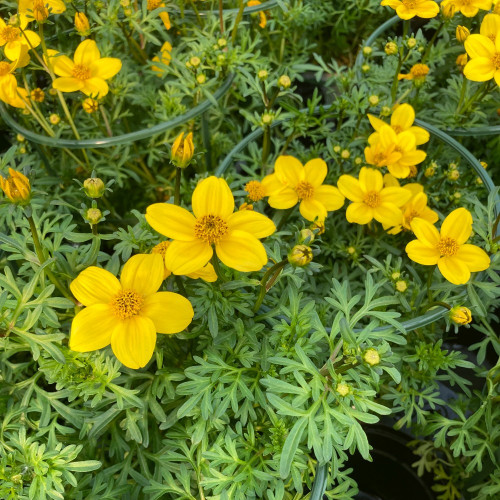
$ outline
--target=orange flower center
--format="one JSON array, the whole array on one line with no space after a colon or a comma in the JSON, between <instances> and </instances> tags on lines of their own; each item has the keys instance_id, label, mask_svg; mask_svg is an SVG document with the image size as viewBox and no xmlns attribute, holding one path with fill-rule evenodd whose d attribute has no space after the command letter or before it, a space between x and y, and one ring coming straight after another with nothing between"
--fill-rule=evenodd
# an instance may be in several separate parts
<instances>
[{"instance_id":1,"label":"orange flower center","mask_svg":"<svg viewBox=\"0 0 500 500\"><path fill-rule=\"evenodd\" d=\"M171 241L163 241L154 247L151 251L151 253L156 254L160 254L163 258L165 255L167 250L170 245Z\"/></svg>"},{"instance_id":2,"label":"orange flower center","mask_svg":"<svg viewBox=\"0 0 500 500\"><path fill-rule=\"evenodd\" d=\"M147 9L150 11L155 10L155 9L160 7L163 1L164 0L148 0L147 3Z\"/></svg>"},{"instance_id":3,"label":"orange flower center","mask_svg":"<svg viewBox=\"0 0 500 500\"><path fill-rule=\"evenodd\" d=\"M500 52L496 52L492 59L492 61L493 63L496 68L496 69L500 69Z\"/></svg>"},{"instance_id":4,"label":"orange flower center","mask_svg":"<svg viewBox=\"0 0 500 500\"><path fill-rule=\"evenodd\" d=\"M378 166L383 166L386 160L386 155L382 152L378 152L373 154L371 164Z\"/></svg>"},{"instance_id":5,"label":"orange flower center","mask_svg":"<svg viewBox=\"0 0 500 500\"><path fill-rule=\"evenodd\" d=\"M16 27L11 26L7 26L1 31L0 36L5 42L6 43L12 42L18 40L20 37L20 29Z\"/></svg>"},{"instance_id":6,"label":"orange flower center","mask_svg":"<svg viewBox=\"0 0 500 500\"><path fill-rule=\"evenodd\" d=\"M10 71L10 64L4 61L1 61L0 64L0 76L4 76L8 74Z\"/></svg>"},{"instance_id":7,"label":"orange flower center","mask_svg":"<svg viewBox=\"0 0 500 500\"><path fill-rule=\"evenodd\" d=\"M425 77L428 73L429 71L429 67L425 64L416 64L411 68L410 72L413 76L415 78L421 78Z\"/></svg>"},{"instance_id":8,"label":"orange flower center","mask_svg":"<svg viewBox=\"0 0 500 500\"><path fill-rule=\"evenodd\" d=\"M45 95L44 91L39 88L32 90L31 95L32 99L37 102L43 102L44 100Z\"/></svg>"},{"instance_id":9,"label":"orange flower center","mask_svg":"<svg viewBox=\"0 0 500 500\"><path fill-rule=\"evenodd\" d=\"M456 240L449 237L441 238L437 245L437 249L441 256L454 256L458 251L460 247Z\"/></svg>"},{"instance_id":10,"label":"orange flower center","mask_svg":"<svg viewBox=\"0 0 500 500\"><path fill-rule=\"evenodd\" d=\"M114 297L110 304L114 314L121 319L126 319L138 315L143 305L144 301L143 297L134 290L122 290Z\"/></svg>"},{"instance_id":11,"label":"orange flower center","mask_svg":"<svg viewBox=\"0 0 500 500\"><path fill-rule=\"evenodd\" d=\"M227 224L220 216L214 215L205 215L196 220L194 229L195 237L210 244L216 244L228 233L229 229Z\"/></svg>"},{"instance_id":12,"label":"orange flower center","mask_svg":"<svg viewBox=\"0 0 500 500\"><path fill-rule=\"evenodd\" d=\"M376 208L377 207L381 204L381 200L380 193L376 191L370 191L365 194L365 195L363 199L363 202L367 205L372 208Z\"/></svg>"},{"instance_id":13,"label":"orange flower center","mask_svg":"<svg viewBox=\"0 0 500 500\"><path fill-rule=\"evenodd\" d=\"M313 197L314 195L314 189L313 185L306 181L301 181L295 186L295 190L300 200L307 200Z\"/></svg>"},{"instance_id":14,"label":"orange flower center","mask_svg":"<svg viewBox=\"0 0 500 500\"><path fill-rule=\"evenodd\" d=\"M396 134L398 134L402 132L403 130L401 126L399 125L392 125L392 128Z\"/></svg>"},{"instance_id":15,"label":"orange flower center","mask_svg":"<svg viewBox=\"0 0 500 500\"><path fill-rule=\"evenodd\" d=\"M403 5L408 9L414 9L416 5L417 1L415 0L402 0Z\"/></svg>"},{"instance_id":16,"label":"orange flower center","mask_svg":"<svg viewBox=\"0 0 500 500\"><path fill-rule=\"evenodd\" d=\"M91 77L91 73L89 68L83 65L77 64L76 64L73 69L72 74L74 78L81 80L86 80L90 78Z\"/></svg>"},{"instance_id":17,"label":"orange flower center","mask_svg":"<svg viewBox=\"0 0 500 500\"><path fill-rule=\"evenodd\" d=\"M248 193L248 197L249 197L251 201L257 202L261 200L265 197L265 193L261 183L258 181L250 181L245 185L245 189Z\"/></svg>"}]
</instances>

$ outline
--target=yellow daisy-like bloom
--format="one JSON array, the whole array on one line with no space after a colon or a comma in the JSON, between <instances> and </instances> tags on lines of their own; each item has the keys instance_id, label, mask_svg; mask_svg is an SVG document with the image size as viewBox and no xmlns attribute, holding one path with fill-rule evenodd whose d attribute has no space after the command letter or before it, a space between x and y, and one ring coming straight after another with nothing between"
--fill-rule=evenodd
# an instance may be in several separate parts
<instances>
[{"instance_id":1,"label":"yellow daisy-like bloom","mask_svg":"<svg viewBox=\"0 0 500 500\"><path fill-rule=\"evenodd\" d=\"M292 156L279 156L275 162L274 173L264 179L263 184L269 195L268 203L271 207L279 209L288 209L300 203L299 209L302 216L307 220L312 221L325 219L329 211L337 210L343 206L345 198L335 186L322 185L327 175L327 166L324 160L318 158L311 160L304 165L299 160Z\"/></svg>"},{"instance_id":2,"label":"yellow daisy-like bloom","mask_svg":"<svg viewBox=\"0 0 500 500\"><path fill-rule=\"evenodd\" d=\"M369 140L370 146L365 149L365 157L367 162L376 166L386 166L391 174L397 178L405 178L409 176L411 171L411 167L425 160L426 154L424 151L416 149L416 138L414 133L408 130L397 134L390 125L384 124L378 131L370 136ZM385 156L377 157L376 153L386 152Z\"/></svg>"},{"instance_id":3,"label":"yellow daisy-like bloom","mask_svg":"<svg viewBox=\"0 0 500 500\"><path fill-rule=\"evenodd\" d=\"M18 60L22 58L23 48L26 52L31 48L37 47L41 42L40 37L33 31L23 29L27 26L27 21L21 18L20 26L7 25L3 19L0 19L0 46L4 47L4 51L5 55L9 60L14 61Z\"/></svg>"},{"instance_id":4,"label":"yellow daisy-like bloom","mask_svg":"<svg viewBox=\"0 0 500 500\"><path fill-rule=\"evenodd\" d=\"M174 240L170 245L165 255L165 264L175 275L185 275L196 272L206 265L213 255L213 246L219 259L228 267L244 272L259 271L267 262L268 258L264 247L259 240L274 233L276 228L273 222L262 214L249 210L234 212L234 198L228 185L224 179L213 176L201 181L195 189L192 198L192 208L194 215L180 206L158 203L147 207L146 219L151 226L161 234Z\"/></svg>"},{"instance_id":5,"label":"yellow daisy-like bloom","mask_svg":"<svg viewBox=\"0 0 500 500\"><path fill-rule=\"evenodd\" d=\"M492 41L492 36L485 36L481 34L476 34L470 35L464 43L465 48L471 60L465 66L463 71L466 78L473 81L481 82L490 80L494 78L497 84L500 85L500 30L499 28L495 37L495 41ZM491 30L496 25L496 19L491 24ZM494 14L491 16L500 17Z\"/></svg>"},{"instance_id":6,"label":"yellow daisy-like bloom","mask_svg":"<svg viewBox=\"0 0 500 500\"><path fill-rule=\"evenodd\" d=\"M464 284L469 281L471 272L486 270L490 264L490 259L484 250L474 245L466 243L472 233L472 217L469 211L464 208L458 208L449 214L442 224L440 232L429 222L420 218L415 218L411 223L412 230L417 238L407 244L406 251L410 259L422 265L437 265L443 276L450 282L456 285Z\"/></svg>"},{"instance_id":7,"label":"yellow daisy-like bloom","mask_svg":"<svg viewBox=\"0 0 500 500\"><path fill-rule=\"evenodd\" d=\"M411 198L411 191L398 187L383 187L383 177L379 170L363 167L360 172L359 176L359 180L352 176L348 175L343 175L339 178L338 186L342 194L352 202L347 208L346 215L347 220L352 223L363 224L367 224L374 219L388 226L395 226L401 223L402 219L402 214L400 208Z\"/></svg>"},{"instance_id":8,"label":"yellow daisy-like bloom","mask_svg":"<svg viewBox=\"0 0 500 500\"><path fill-rule=\"evenodd\" d=\"M159 8L165 8L165 2L162 0L147 0L147 9L148 11L152 11ZM168 30L171 28L171 24L168 12L164 11L163 11L159 13L159 16L163 23L166 29Z\"/></svg>"},{"instance_id":9,"label":"yellow daisy-like bloom","mask_svg":"<svg viewBox=\"0 0 500 500\"><path fill-rule=\"evenodd\" d=\"M156 342L156 333L171 334L181 332L191 323L194 313L190 302L181 295L170 292L158 292L163 280L163 263L160 255L135 255L127 261L122 270L120 281L109 271L93 266L86 269L69 285L75 298L86 307L75 316L72 323L69 344L70 349L79 352L88 352L104 348L110 344L115 355L123 365L135 369L144 367L152 357Z\"/></svg>"},{"instance_id":10,"label":"yellow daisy-like bloom","mask_svg":"<svg viewBox=\"0 0 500 500\"><path fill-rule=\"evenodd\" d=\"M53 83L54 88L63 92L67 92L82 91L85 95L102 98L108 93L109 89L106 81L116 75L120 70L122 66L121 60L117 58L101 58L100 52L95 41L88 39L80 43L75 52L73 61L67 56L58 54L53 51L49 54L54 73L60 77L55 79Z\"/></svg>"},{"instance_id":11,"label":"yellow daisy-like bloom","mask_svg":"<svg viewBox=\"0 0 500 500\"><path fill-rule=\"evenodd\" d=\"M18 0L18 11L22 21L30 22L36 20L40 22L44 21L48 18L49 14L59 14L65 11L66 7L64 1L60 0Z\"/></svg>"},{"instance_id":12,"label":"yellow daisy-like bloom","mask_svg":"<svg viewBox=\"0 0 500 500\"><path fill-rule=\"evenodd\" d=\"M29 180L24 174L9 167L9 177L5 179L4 177L0 175L0 186L4 193L11 202L17 204L25 204L29 202L31 195L31 188Z\"/></svg>"},{"instance_id":13,"label":"yellow daisy-like bloom","mask_svg":"<svg viewBox=\"0 0 500 500\"><path fill-rule=\"evenodd\" d=\"M415 137L416 145L420 145L429 141L430 135L425 129L413 125L415 118L415 112L413 108L410 104L405 103L396 107L391 116L390 125L396 134L399 134L406 131L410 131ZM377 133L380 129L380 128L387 124L387 123L371 114L368 114L369 121Z\"/></svg>"},{"instance_id":14,"label":"yellow daisy-like bloom","mask_svg":"<svg viewBox=\"0 0 500 500\"><path fill-rule=\"evenodd\" d=\"M492 0L443 0L441 5L443 9L454 7L454 12L460 11L464 16L469 17L474 17L480 10L490 10L492 5Z\"/></svg>"},{"instance_id":15,"label":"yellow daisy-like bloom","mask_svg":"<svg viewBox=\"0 0 500 500\"><path fill-rule=\"evenodd\" d=\"M207 263L204 267L200 269L196 272L188 274L187 276L192 279L198 279L200 278L208 282L215 282L217 279L217 275L211 263ZM151 253L161 255L163 260L164 266L164 280L173 273L167 268L165 262L165 257L167 250L170 245L171 241L163 241L154 247L151 251Z\"/></svg>"},{"instance_id":16,"label":"yellow daisy-like bloom","mask_svg":"<svg viewBox=\"0 0 500 500\"><path fill-rule=\"evenodd\" d=\"M425 64L419 63L412 66L410 70L410 73L406 74L400 73L398 75L398 80L406 79L407 80L415 80L419 82L423 81L429 72L429 67Z\"/></svg>"},{"instance_id":17,"label":"yellow daisy-like bloom","mask_svg":"<svg viewBox=\"0 0 500 500\"><path fill-rule=\"evenodd\" d=\"M258 11L260 22L259 20L259 25L261 28L265 28L267 24L267 19L266 15L264 11L260 11L259 13ZM261 5L261 2L258 0L249 0L247 4L247 7L249 7Z\"/></svg>"},{"instance_id":18,"label":"yellow daisy-like bloom","mask_svg":"<svg viewBox=\"0 0 500 500\"><path fill-rule=\"evenodd\" d=\"M171 53L172 51L172 47L171 42L165 41L161 48L161 58L158 56L153 57L152 60L153 62L160 63L160 62L164 65L170 65L172 57ZM155 65L151 65L151 69L156 72L158 76L162 76L165 71L164 69Z\"/></svg>"},{"instance_id":19,"label":"yellow daisy-like bloom","mask_svg":"<svg viewBox=\"0 0 500 500\"><path fill-rule=\"evenodd\" d=\"M383 0L381 3L382 6L388 6L395 10L397 14L401 19L408 20L416 16L422 18L432 18L438 15L439 11L439 7L436 2L428 0Z\"/></svg>"},{"instance_id":20,"label":"yellow daisy-like bloom","mask_svg":"<svg viewBox=\"0 0 500 500\"><path fill-rule=\"evenodd\" d=\"M20 55L21 58L13 62L0 61L0 100L14 107L21 108L25 108L26 104L25 103L28 97L28 93L24 88L18 87L16 78L13 73L18 68L26 65L30 59L26 57L26 49L24 46Z\"/></svg>"}]
</instances>

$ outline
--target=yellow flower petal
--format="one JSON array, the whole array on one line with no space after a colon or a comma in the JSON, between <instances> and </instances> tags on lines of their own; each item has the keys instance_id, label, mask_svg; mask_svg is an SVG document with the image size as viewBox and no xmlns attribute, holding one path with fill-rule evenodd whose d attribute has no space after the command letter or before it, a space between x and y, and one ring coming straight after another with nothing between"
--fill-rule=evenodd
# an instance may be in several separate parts
<instances>
[{"instance_id":1,"label":"yellow flower petal","mask_svg":"<svg viewBox=\"0 0 500 500\"><path fill-rule=\"evenodd\" d=\"M172 204L159 203L148 206L145 217L150 226L162 235L175 240L186 241L193 241L195 238L194 234L195 218L190 212L183 208Z\"/></svg>"},{"instance_id":2,"label":"yellow flower petal","mask_svg":"<svg viewBox=\"0 0 500 500\"><path fill-rule=\"evenodd\" d=\"M481 23L480 30L480 34L484 36L489 38L490 36L495 37L500 31L500 15L496 14L486 14Z\"/></svg>"},{"instance_id":3,"label":"yellow flower petal","mask_svg":"<svg viewBox=\"0 0 500 500\"><path fill-rule=\"evenodd\" d=\"M275 172L278 177L282 182L291 187L293 187L299 182L304 179L304 168L301 162L296 158L292 156L286 155L282 155L277 158L274 166Z\"/></svg>"},{"instance_id":4,"label":"yellow flower petal","mask_svg":"<svg viewBox=\"0 0 500 500\"><path fill-rule=\"evenodd\" d=\"M378 206L373 209L373 215L374 219L386 225L391 226L396 226L402 222L402 213L398 206L392 203L384 202Z\"/></svg>"},{"instance_id":5,"label":"yellow flower petal","mask_svg":"<svg viewBox=\"0 0 500 500\"><path fill-rule=\"evenodd\" d=\"M391 127L399 132L407 130L412 126L415 118L415 114L414 110L412 106L406 103L405 103L398 106L393 113L391 117Z\"/></svg>"},{"instance_id":6,"label":"yellow flower petal","mask_svg":"<svg viewBox=\"0 0 500 500\"><path fill-rule=\"evenodd\" d=\"M455 256L451 257L443 257L439 259L438 263L438 267L440 271L445 278L446 279L453 284L458 285L464 284L468 282L470 278L470 272L466 264L459 259Z\"/></svg>"},{"instance_id":7,"label":"yellow flower petal","mask_svg":"<svg viewBox=\"0 0 500 500\"><path fill-rule=\"evenodd\" d=\"M388 169L391 175L399 179L403 179L407 178L410 173L410 166L399 163L396 163L398 164L392 164L388 165Z\"/></svg>"},{"instance_id":8,"label":"yellow flower petal","mask_svg":"<svg viewBox=\"0 0 500 500\"><path fill-rule=\"evenodd\" d=\"M235 230L231 232L229 236L220 241L216 246L216 253L220 260L228 267L244 272L259 271L267 263L268 259L265 249L261 242L254 236L247 232Z\"/></svg>"},{"instance_id":9,"label":"yellow flower petal","mask_svg":"<svg viewBox=\"0 0 500 500\"><path fill-rule=\"evenodd\" d=\"M111 339L111 346L114 354L122 364L130 368L135 369L144 367L150 360L153 354L156 343L156 333L154 324L152 320L146 317L140 316L135 316L125 320L119 321L112 334Z\"/></svg>"},{"instance_id":10,"label":"yellow flower petal","mask_svg":"<svg viewBox=\"0 0 500 500\"><path fill-rule=\"evenodd\" d=\"M52 84L53 88L54 88L63 92L72 92L80 90L84 87L83 81L72 77L61 77L55 79Z\"/></svg>"},{"instance_id":11,"label":"yellow flower petal","mask_svg":"<svg viewBox=\"0 0 500 500\"><path fill-rule=\"evenodd\" d=\"M199 240L195 240L186 242L176 240L170 244L165 255L165 265L173 274L180 275L186 275L195 272L204 266L209 261L213 254L212 247L206 242Z\"/></svg>"},{"instance_id":12,"label":"yellow flower petal","mask_svg":"<svg viewBox=\"0 0 500 500\"><path fill-rule=\"evenodd\" d=\"M75 64L84 66L90 68L91 64L96 60L100 59L100 52L95 41L90 39L87 39L80 43L75 52L74 56L74 60Z\"/></svg>"},{"instance_id":13,"label":"yellow flower petal","mask_svg":"<svg viewBox=\"0 0 500 500\"><path fill-rule=\"evenodd\" d=\"M85 94L92 97L97 97L101 98L105 96L109 91L109 87L106 81L101 78L95 77L83 81L84 84L81 90Z\"/></svg>"},{"instance_id":14,"label":"yellow flower petal","mask_svg":"<svg viewBox=\"0 0 500 500\"><path fill-rule=\"evenodd\" d=\"M382 126L387 125L387 123L380 119L374 116L374 115L369 114L367 115L370 122L370 123L375 130L378 131Z\"/></svg>"},{"instance_id":15,"label":"yellow flower petal","mask_svg":"<svg viewBox=\"0 0 500 500\"><path fill-rule=\"evenodd\" d=\"M365 194L361 187L360 183L357 179L350 175L343 175L338 179L337 185L342 195L354 202L362 202Z\"/></svg>"},{"instance_id":16,"label":"yellow flower petal","mask_svg":"<svg viewBox=\"0 0 500 500\"><path fill-rule=\"evenodd\" d=\"M92 62L90 66L91 73L93 77L97 77L105 80L111 78L117 74L121 70L122 64L121 60L117 58L111 58L107 57Z\"/></svg>"},{"instance_id":17,"label":"yellow flower petal","mask_svg":"<svg viewBox=\"0 0 500 500\"><path fill-rule=\"evenodd\" d=\"M230 189L227 183L224 179L212 176L201 181L196 187L193 193L192 200L192 204L193 212L197 218L207 215L217 215L225 219L231 215L234 211L234 198Z\"/></svg>"},{"instance_id":18,"label":"yellow flower petal","mask_svg":"<svg viewBox=\"0 0 500 500\"><path fill-rule=\"evenodd\" d=\"M455 256L457 258L464 262L467 266L471 272L475 272L482 271L486 269L490 266L490 258L484 250L477 246L470 244L463 244L460 248Z\"/></svg>"},{"instance_id":19,"label":"yellow flower petal","mask_svg":"<svg viewBox=\"0 0 500 500\"><path fill-rule=\"evenodd\" d=\"M208 263L202 268L197 271L188 274L187 276L192 279L200 279L200 277L203 281L210 282L215 282L218 278L214 268L212 264Z\"/></svg>"},{"instance_id":20,"label":"yellow flower petal","mask_svg":"<svg viewBox=\"0 0 500 500\"><path fill-rule=\"evenodd\" d=\"M248 210L233 213L227 220L228 225L230 230L238 230L247 232L258 238L263 238L272 234L276 231L276 227L272 220L264 215L254 211Z\"/></svg>"},{"instance_id":21,"label":"yellow flower petal","mask_svg":"<svg viewBox=\"0 0 500 500\"><path fill-rule=\"evenodd\" d=\"M49 49L49 60L53 70L56 75L63 77L72 77L72 73L74 66L74 62L70 58L66 56L61 54L57 54L57 51L51 51L55 53L51 56Z\"/></svg>"},{"instance_id":22,"label":"yellow flower petal","mask_svg":"<svg viewBox=\"0 0 500 500\"><path fill-rule=\"evenodd\" d=\"M294 190L290 188L285 188L280 191L271 195L268 199L268 202L271 207L278 209L287 209L292 207L297 204L298 200L298 196Z\"/></svg>"},{"instance_id":23,"label":"yellow flower petal","mask_svg":"<svg viewBox=\"0 0 500 500\"><path fill-rule=\"evenodd\" d=\"M323 185L315 189L314 195L314 199L319 202L325 207L327 211L334 211L340 209L344 204L345 198L342 194L339 189L334 186L327 185Z\"/></svg>"},{"instance_id":24,"label":"yellow flower petal","mask_svg":"<svg viewBox=\"0 0 500 500\"><path fill-rule=\"evenodd\" d=\"M425 245L429 247L435 248L440 240L440 235L437 229L431 224L425 220L416 218L411 221L411 228L413 232L419 241Z\"/></svg>"},{"instance_id":25,"label":"yellow flower petal","mask_svg":"<svg viewBox=\"0 0 500 500\"><path fill-rule=\"evenodd\" d=\"M389 203L393 204L397 207L400 207L410 200L412 194L410 190L398 187L386 187L380 192L380 196L382 203Z\"/></svg>"},{"instance_id":26,"label":"yellow flower petal","mask_svg":"<svg viewBox=\"0 0 500 500\"><path fill-rule=\"evenodd\" d=\"M495 53L495 46L492 40L482 35L478 34L473 34L468 36L464 43L465 50L471 58L485 58L492 59Z\"/></svg>"},{"instance_id":27,"label":"yellow flower petal","mask_svg":"<svg viewBox=\"0 0 500 500\"><path fill-rule=\"evenodd\" d=\"M316 188L322 184L326 177L328 171L326 162L323 160L318 158L311 160L304 165L304 174L305 176L304 180L310 183Z\"/></svg>"},{"instance_id":28,"label":"yellow flower petal","mask_svg":"<svg viewBox=\"0 0 500 500\"><path fill-rule=\"evenodd\" d=\"M97 350L105 347L110 344L112 333L117 324L117 319L108 304L95 304L80 311L74 318L72 322L70 334L69 345L69 349L79 352L87 352Z\"/></svg>"},{"instance_id":29,"label":"yellow flower petal","mask_svg":"<svg viewBox=\"0 0 500 500\"><path fill-rule=\"evenodd\" d=\"M424 244L418 240L414 240L409 242L406 246L405 250L411 260L420 264L425 265L433 265L437 264L440 258L439 253L435 247L430 247Z\"/></svg>"},{"instance_id":30,"label":"yellow flower petal","mask_svg":"<svg viewBox=\"0 0 500 500\"><path fill-rule=\"evenodd\" d=\"M191 323L194 313L192 306L189 300L179 294L171 292L158 292L146 298L140 314L151 319L155 325L156 332L164 334L174 334L182 331Z\"/></svg>"},{"instance_id":31,"label":"yellow flower petal","mask_svg":"<svg viewBox=\"0 0 500 500\"><path fill-rule=\"evenodd\" d=\"M79 302L86 306L102 303L108 304L113 298L122 288L121 284L113 274L101 268L91 266L80 273L76 279L70 284L71 291Z\"/></svg>"},{"instance_id":32,"label":"yellow flower petal","mask_svg":"<svg viewBox=\"0 0 500 500\"><path fill-rule=\"evenodd\" d=\"M416 126L412 126L409 130L415 137L416 143L417 146L425 143L429 141L430 137L430 134L424 129L420 127Z\"/></svg>"},{"instance_id":33,"label":"yellow flower petal","mask_svg":"<svg viewBox=\"0 0 500 500\"><path fill-rule=\"evenodd\" d=\"M133 290L144 296L154 294L160 287L164 278L164 264L162 256L157 253L152 254L139 254L132 257L127 261L122 270L120 279L123 289Z\"/></svg>"},{"instance_id":34,"label":"yellow flower petal","mask_svg":"<svg viewBox=\"0 0 500 500\"><path fill-rule=\"evenodd\" d=\"M307 200L302 200L299 206L299 210L301 214L306 220L313 221L317 220L322 221L327 217L327 211L324 205L316 199L312 198Z\"/></svg>"},{"instance_id":35,"label":"yellow flower petal","mask_svg":"<svg viewBox=\"0 0 500 500\"><path fill-rule=\"evenodd\" d=\"M442 238L448 237L456 240L459 245L461 245L469 239L472 231L472 217L470 212L462 207L452 211L445 219L442 224L440 233Z\"/></svg>"},{"instance_id":36,"label":"yellow flower petal","mask_svg":"<svg viewBox=\"0 0 500 500\"><path fill-rule=\"evenodd\" d=\"M464 68L464 74L468 80L479 82L487 81L494 77L496 68L491 58L483 57L477 57L469 61Z\"/></svg>"},{"instance_id":37,"label":"yellow flower petal","mask_svg":"<svg viewBox=\"0 0 500 500\"><path fill-rule=\"evenodd\" d=\"M383 187L383 177L380 171L371 168L363 167L360 172L359 177L359 183L361 188L364 192L373 191L381 191ZM391 131L390 127L388 127Z\"/></svg>"},{"instance_id":38,"label":"yellow flower petal","mask_svg":"<svg viewBox=\"0 0 500 500\"><path fill-rule=\"evenodd\" d=\"M397 15L402 19L404 20L408 20L413 18L416 14L414 10L412 9L407 8L406 6L402 4L402 5L398 6L396 10Z\"/></svg>"},{"instance_id":39,"label":"yellow flower petal","mask_svg":"<svg viewBox=\"0 0 500 500\"><path fill-rule=\"evenodd\" d=\"M276 174L270 174L262 179L261 185L263 188L266 196L269 196L278 192L284 188L284 186Z\"/></svg>"},{"instance_id":40,"label":"yellow flower petal","mask_svg":"<svg viewBox=\"0 0 500 500\"><path fill-rule=\"evenodd\" d=\"M373 219L373 209L363 203L354 202L350 204L347 208L346 213L347 222L361 224L366 224Z\"/></svg>"}]
</instances>

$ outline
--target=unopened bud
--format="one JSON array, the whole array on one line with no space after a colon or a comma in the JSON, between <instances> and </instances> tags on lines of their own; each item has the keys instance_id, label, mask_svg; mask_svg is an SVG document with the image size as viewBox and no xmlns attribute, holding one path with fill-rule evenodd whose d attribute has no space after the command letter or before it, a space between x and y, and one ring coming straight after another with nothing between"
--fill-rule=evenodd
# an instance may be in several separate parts
<instances>
[{"instance_id":1,"label":"unopened bud","mask_svg":"<svg viewBox=\"0 0 500 500\"><path fill-rule=\"evenodd\" d=\"M306 266L311 262L313 258L313 254L311 249L306 245L296 245L291 250L288 255L288 260L290 264L296 267L302 267Z\"/></svg>"},{"instance_id":2,"label":"unopened bud","mask_svg":"<svg viewBox=\"0 0 500 500\"><path fill-rule=\"evenodd\" d=\"M469 29L464 26L460 25L458 25L456 29L456 38L459 42L463 43L467 39L470 34L470 33Z\"/></svg>"},{"instance_id":3,"label":"unopened bud","mask_svg":"<svg viewBox=\"0 0 500 500\"><path fill-rule=\"evenodd\" d=\"M171 150L171 160L174 165L179 168L184 168L188 166L194 154L194 150L193 135L191 131L184 140L184 132L181 132L175 140Z\"/></svg>"},{"instance_id":4,"label":"unopened bud","mask_svg":"<svg viewBox=\"0 0 500 500\"><path fill-rule=\"evenodd\" d=\"M373 348L369 348L364 352L363 356L363 360L368 364L371 366L374 366L380 363L380 356L377 350Z\"/></svg>"},{"instance_id":5,"label":"unopened bud","mask_svg":"<svg viewBox=\"0 0 500 500\"><path fill-rule=\"evenodd\" d=\"M102 197L105 191L106 187L104 183L101 179L96 177L91 177L93 178L88 178L83 182L83 186L85 194L90 198L95 199Z\"/></svg>"},{"instance_id":6,"label":"unopened bud","mask_svg":"<svg viewBox=\"0 0 500 500\"><path fill-rule=\"evenodd\" d=\"M283 75L279 77L278 81L278 85L283 88L286 89L290 87L291 85L291 80L288 75Z\"/></svg>"},{"instance_id":7,"label":"unopened bud","mask_svg":"<svg viewBox=\"0 0 500 500\"><path fill-rule=\"evenodd\" d=\"M88 36L90 33L90 26L89 21L85 13L81 12L77 12L75 15L74 24L75 28L79 35L84 36Z\"/></svg>"},{"instance_id":8,"label":"unopened bud","mask_svg":"<svg viewBox=\"0 0 500 500\"><path fill-rule=\"evenodd\" d=\"M99 223L103 216L102 211L96 208L89 208L85 213L85 218L91 225L95 225Z\"/></svg>"},{"instance_id":9,"label":"unopened bud","mask_svg":"<svg viewBox=\"0 0 500 500\"><path fill-rule=\"evenodd\" d=\"M314 232L310 229L303 229L300 231L299 238L299 243L309 245L314 241L315 237L315 236Z\"/></svg>"},{"instance_id":10,"label":"unopened bud","mask_svg":"<svg viewBox=\"0 0 500 500\"><path fill-rule=\"evenodd\" d=\"M467 307L461 306L454 306L449 312L449 317L454 323L459 325L463 325L471 323L472 319L471 311Z\"/></svg>"},{"instance_id":11,"label":"unopened bud","mask_svg":"<svg viewBox=\"0 0 500 500\"><path fill-rule=\"evenodd\" d=\"M389 42L385 45L384 50L387 55L393 55L397 54L398 50L398 47L396 43L394 42Z\"/></svg>"}]
</instances>

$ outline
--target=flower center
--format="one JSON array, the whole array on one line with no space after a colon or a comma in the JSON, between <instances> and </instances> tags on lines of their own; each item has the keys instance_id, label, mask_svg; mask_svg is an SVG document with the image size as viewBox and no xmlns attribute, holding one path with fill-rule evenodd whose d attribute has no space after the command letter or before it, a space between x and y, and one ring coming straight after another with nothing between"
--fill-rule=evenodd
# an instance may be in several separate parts
<instances>
[{"instance_id":1,"label":"flower center","mask_svg":"<svg viewBox=\"0 0 500 500\"><path fill-rule=\"evenodd\" d=\"M77 64L76 64L73 69L72 74L74 78L81 80L86 80L90 78L91 77L91 73L89 68L83 65Z\"/></svg>"},{"instance_id":2,"label":"flower center","mask_svg":"<svg viewBox=\"0 0 500 500\"><path fill-rule=\"evenodd\" d=\"M428 73L429 71L429 67L425 64L415 64L411 69L410 71L414 78L421 78L425 77Z\"/></svg>"},{"instance_id":3,"label":"flower center","mask_svg":"<svg viewBox=\"0 0 500 500\"><path fill-rule=\"evenodd\" d=\"M148 0L147 3L147 9L150 11L154 10L159 7L161 6L163 0Z\"/></svg>"},{"instance_id":4,"label":"flower center","mask_svg":"<svg viewBox=\"0 0 500 500\"><path fill-rule=\"evenodd\" d=\"M301 181L295 186L295 190L300 200L307 200L313 197L314 193L314 189L313 185L306 181Z\"/></svg>"},{"instance_id":5,"label":"flower center","mask_svg":"<svg viewBox=\"0 0 500 500\"><path fill-rule=\"evenodd\" d=\"M500 52L496 52L492 59L492 61L493 63L496 68L496 69L500 69Z\"/></svg>"},{"instance_id":6,"label":"flower center","mask_svg":"<svg viewBox=\"0 0 500 500\"><path fill-rule=\"evenodd\" d=\"M416 2L416 0L402 0L403 5L408 9L412 9L415 8Z\"/></svg>"},{"instance_id":7,"label":"flower center","mask_svg":"<svg viewBox=\"0 0 500 500\"><path fill-rule=\"evenodd\" d=\"M2 31L0 35L3 40L7 43L12 42L18 40L20 36L20 32L19 28L11 26L6 26Z\"/></svg>"},{"instance_id":8,"label":"flower center","mask_svg":"<svg viewBox=\"0 0 500 500\"><path fill-rule=\"evenodd\" d=\"M398 134L402 132L403 130L401 126L399 125L392 125L392 128L396 134Z\"/></svg>"},{"instance_id":9,"label":"flower center","mask_svg":"<svg viewBox=\"0 0 500 500\"><path fill-rule=\"evenodd\" d=\"M10 64L4 61L1 61L0 64L0 76L4 76L8 74L10 71Z\"/></svg>"},{"instance_id":10,"label":"flower center","mask_svg":"<svg viewBox=\"0 0 500 500\"><path fill-rule=\"evenodd\" d=\"M456 240L449 237L444 237L446 238L441 238L437 245L437 249L441 256L451 256L455 255L458 251L460 247Z\"/></svg>"},{"instance_id":11,"label":"flower center","mask_svg":"<svg viewBox=\"0 0 500 500\"><path fill-rule=\"evenodd\" d=\"M227 224L220 216L214 215L205 215L196 220L194 229L195 237L210 244L216 244L225 236L229 229Z\"/></svg>"},{"instance_id":12,"label":"flower center","mask_svg":"<svg viewBox=\"0 0 500 500\"><path fill-rule=\"evenodd\" d=\"M163 256L164 257L171 242L169 241L163 241L154 247L151 251L151 253L155 254L159 254Z\"/></svg>"},{"instance_id":13,"label":"flower center","mask_svg":"<svg viewBox=\"0 0 500 500\"><path fill-rule=\"evenodd\" d=\"M122 290L113 299L110 304L114 314L121 319L126 319L138 315L143 305L144 300L142 296L133 290Z\"/></svg>"},{"instance_id":14,"label":"flower center","mask_svg":"<svg viewBox=\"0 0 500 500\"><path fill-rule=\"evenodd\" d=\"M363 202L367 205L372 208L375 208L379 206L381 202L381 200L379 192L375 191L370 191L365 194L365 195L363 199Z\"/></svg>"},{"instance_id":15,"label":"flower center","mask_svg":"<svg viewBox=\"0 0 500 500\"><path fill-rule=\"evenodd\" d=\"M263 188L260 182L254 180L249 182L245 185L245 189L248 193L248 196L252 201L257 202L264 198L265 197L265 193Z\"/></svg>"}]
</instances>

